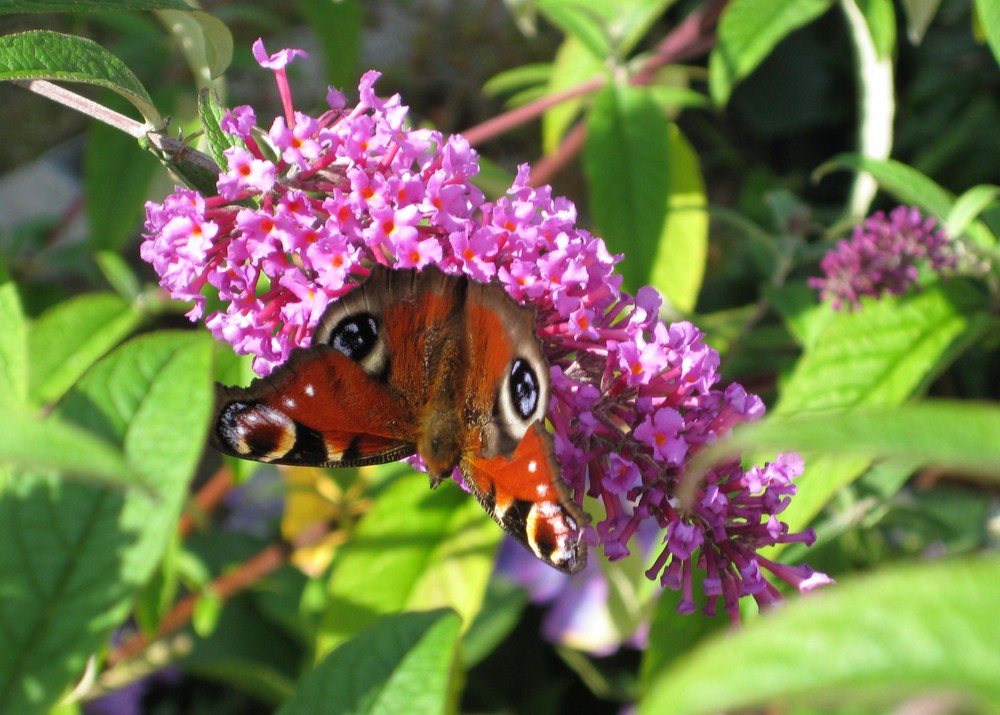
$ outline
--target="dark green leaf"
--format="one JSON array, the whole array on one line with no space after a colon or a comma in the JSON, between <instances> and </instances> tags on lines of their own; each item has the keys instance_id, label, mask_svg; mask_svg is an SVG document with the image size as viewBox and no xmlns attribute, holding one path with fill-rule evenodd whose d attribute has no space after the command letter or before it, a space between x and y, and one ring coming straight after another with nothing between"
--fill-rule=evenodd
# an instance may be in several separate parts
<instances>
[{"instance_id":1,"label":"dark green leaf","mask_svg":"<svg viewBox=\"0 0 1000 715\"><path fill-rule=\"evenodd\" d=\"M721 634L679 660L654 680L639 710L643 715L668 712L675 715L740 711L813 705L854 707L849 711L887 712L904 700L920 695L948 693L957 700L947 710L964 713L970 705L995 713L1000 701L1000 650L1000 620L996 611L1000 598L1000 562L996 558L952 562L923 563L893 569L826 588L752 622L740 631Z\"/></svg>"},{"instance_id":2,"label":"dark green leaf","mask_svg":"<svg viewBox=\"0 0 1000 715\"><path fill-rule=\"evenodd\" d=\"M452 709L453 678L461 620L452 612L441 610L421 613L406 613L382 617L372 626L328 655L303 681L297 693L278 711L278 715L311 715L322 712L327 715L368 715L398 713L410 715L442 715Z\"/></svg>"},{"instance_id":3,"label":"dark green leaf","mask_svg":"<svg viewBox=\"0 0 1000 715\"><path fill-rule=\"evenodd\" d=\"M752 72L781 40L793 31L823 14L833 4L833 0L733 0L727 6L719 22L717 44L710 57L709 68L711 97L721 106L727 102L734 86Z\"/></svg>"},{"instance_id":4,"label":"dark green leaf","mask_svg":"<svg viewBox=\"0 0 1000 715\"><path fill-rule=\"evenodd\" d=\"M362 22L362 3L358 0L342 0L332 3L327 0L298 0L298 4L322 52L324 67L323 80L332 86L344 90L354 89L358 79Z\"/></svg>"},{"instance_id":5,"label":"dark green leaf","mask_svg":"<svg viewBox=\"0 0 1000 715\"><path fill-rule=\"evenodd\" d=\"M598 94L588 118L588 135L584 158L590 200L595 222L612 252L625 254L625 260L617 266L625 279L625 288L633 291L647 283L664 231L671 193L670 179L671 167L669 123L647 89L628 86L608 86Z\"/></svg>"},{"instance_id":6,"label":"dark green leaf","mask_svg":"<svg viewBox=\"0 0 1000 715\"><path fill-rule=\"evenodd\" d=\"M96 121L88 130L84 159L84 183L87 200L87 217L89 225L88 241L94 251L109 250L120 250L126 243L136 237L151 182L160 167L155 157L140 149L134 138L108 125Z\"/></svg>"}]
</instances>

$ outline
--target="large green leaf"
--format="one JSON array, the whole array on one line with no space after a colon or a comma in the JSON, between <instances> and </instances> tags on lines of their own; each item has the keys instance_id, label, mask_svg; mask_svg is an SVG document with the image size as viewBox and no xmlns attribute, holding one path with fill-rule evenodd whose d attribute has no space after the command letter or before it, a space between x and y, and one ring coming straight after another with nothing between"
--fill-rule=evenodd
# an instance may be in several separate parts
<instances>
[{"instance_id":1,"label":"large green leaf","mask_svg":"<svg viewBox=\"0 0 1000 715\"><path fill-rule=\"evenodd\" d=\"M320 652L326 652L375 621L379 616L402 611L449 607L458 611L467 627L480 608L493 566L495 552L503 532L489 518L475 499L449 482L433 492L429 490L426 475L403 476L382 492L349 541L338 550L328 586L329 600L318 639Z\"/></svg>"},{"instance_id":2,"label":"large green leaf","mask_svg":"<svg viewBox=\"0 0 1000 715\"><path fill-rule=\"evenodd\" d=\"M41 712L57 700L64 689L82 674L87 659L105 644L110 633L124 619L137 588L151 576L173 533L187 487L203 448L203 434L212 403L210 379L211 344L204 336L190 333L165 333L134 339L95 365L60 405L54 415L96 433L124 451L126 462L146 488L117 490L61 479L55 473L7 473L0 476L0 628L5 648L0 649L0 711L28 715Z\"/></svg>"},{"instance_id":3,"label":"large green leaf","mask_svg":"<svg viewBox=\"0 0 1000 715\"><path fill-rule=\"evenodd\" d=\"M118 59L96 43L86 38L39 30L14 34L0 37L0 80L27 80L38 79L80 82L110 89L121 95L137 108L149 124L159 126L161 119L148 94L134 74Z\"/></svg>"},{"instance_id":4,"label":"large green leaf","mask_svg":"<svg viewBox=\"0 0 1000 715\"><path fill-rule=\"evenodd\" d=\"M968 282L954 281L932 285L920 294L865 302L862 310L832 314L824 306L814 317L823 327L817 330L784 387L773 414L785 416L810 411L899 405L924 388L954 357L959 349L981 334L988 322L983 295ZM805 476L798 484L799 492L782 518L795 530L803 529L836 492L859 475L870 461L861 456L828 454L808 462Z\"/></svg>"},{"instance_id":5,"label":"large green leaf","mask_svg":"<svg viewBox=\"0 0 1000 715\"><path fill-rule=\"evenodd\" d=\"M669 206L671 169L669 122L648 89L623 85L609 85L597 95L587 122L588 135L584 158L590 203L596 224L612 252L626 254L619 268L624 277L626 288L632 291L647 283L663 235Z\"/></svg>"},{"instance_id":6,"label":"large green leaf","mask_svg":"<svg viewBox=\"0 0 1000 715\"><path fill-rule=\"evenodd\" d=\"M640 708L640 714L665 713L677 715L739 711L813 705L854 706L849 712L888 712L901 701L919 694L947 694L991 712L1000 712L1000 607L1000 559L986 559L918 564L893 569L822 590L754 621L741 630L714 637L655 678ZM968 712L955 702L949 712Z\"/></svg>"},{"instance_id":7,"label":"large green leaf","mask_svg":"<svg viewBox=\"0 0 1000 715\"><path fill-rule=\"evenodd\" d=\"M87 478L111 484L136 485L135 471L126 463L120 451L87 431L54 416L39 418L21 406L10 405L4 408L5 427L0 432L0 464L12 467L20 472L42 472L55 470L64 475Z\"/></svg>"},{"instance_id":8,"label":"large green leaf","mask_svg":"<svg viewBox=\"0 0 1000 715\"><path fill-rule=\"evenodd\" d=\"M719 106L727 102L734 86L753 71L779 42L794 30L806 24L822 14L833 4L834 0L731 0L720 19L716 46L710 57L709 68L710 90L713 99Z\"/></svg>"},{"instance_id":9,"label":"large green leaf","mask_svg":"<svg viewBox=\"0 0 1000 715\"><path fill-rule=\"evenodd\" d=\"M655 258L649 274L649 283L659 289L679 311L690 313L694 311L704 275L707 257L709 224L704 184L697 153L675 125L670 125L670 194L668 212Z\"/></svg>"},{"instance_id":10,"label":"large green leaf","mask_svg":"<svg viewBox=\"0 0 1000 715\"><path fill-rule=\"evenodd\" d=\"M372 626L331 653L304 678L297 693L278 711L278 715L312 715L319 712L328 715L393 715L397 713L412 715L442 715L453 710L454 674L461 621L453 612L440 610L422 613L407 613L382 617Z\"/></svg>"},{"instance_id":11,"label":"large green leaf","mask_svg":"<svg viewBox=\"0 0 1000 715\"><path fill-rule=\"evenodd\" d=\"M45 403L56 400L68 390L76 380L102 356L115 346L137 326L141 316L128 302L111 293L93 293L79 296L56 305L44 313L34 322L29 338L30 372L30 392L32 400L37 403Z\"/></svg>"},{"instance_id":12,"label":"large green leaf","mask_svg":"<svg viewBox=\"0 0 1000 715\"><path fill-rule=\"evenodd\" d=\"M801 452L859 456L900 461L912 465L932 465L979 476L1000 485L1000 408L984 403L941 401L929 401L893 407L872 407L798 414L787 417L775 417L741 429L731 438L712 445L698 458L709 464L721 455L738 454L748 449L793 449Z\"/></svg>"}]
</instances>

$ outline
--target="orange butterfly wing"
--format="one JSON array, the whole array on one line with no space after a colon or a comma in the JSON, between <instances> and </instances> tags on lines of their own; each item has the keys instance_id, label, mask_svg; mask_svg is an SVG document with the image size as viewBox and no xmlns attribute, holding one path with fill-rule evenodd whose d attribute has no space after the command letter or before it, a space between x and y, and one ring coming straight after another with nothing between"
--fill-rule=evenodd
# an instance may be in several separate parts
<instances>
[{"instance_id":1,"label":"orange butterfly wing","mask_svg":"<svg viewBox=\"0 0 1000 715\"><path fill-rule=\"evenodd\" d=\"M415 453L415 428L412 410L383 384L369 376L357 362L331 347L318 346L295 351L287 362L265 378L259 378L246 388L217 387L217 413L211 438L216 449L237 457L270 463L304 466L345 467L394 461Z\"/></svg>"},{"instance_id":2,"label":"orange butterfly wing","mask_svg":"<svg viewBox=\"0 0 1000 715\"><path fill-rule=\"evenodd\" d=\"M580 540L580 530L588 518L572 500L563 482L553 453L552 438L540 421L532 424L511 456L480 457L472 456L462 462L461 468L467 484L486 510L502 528L529 548L538 558L563 571L573 573L586 565L586 547Z\"/></svg>"}]
</instances>

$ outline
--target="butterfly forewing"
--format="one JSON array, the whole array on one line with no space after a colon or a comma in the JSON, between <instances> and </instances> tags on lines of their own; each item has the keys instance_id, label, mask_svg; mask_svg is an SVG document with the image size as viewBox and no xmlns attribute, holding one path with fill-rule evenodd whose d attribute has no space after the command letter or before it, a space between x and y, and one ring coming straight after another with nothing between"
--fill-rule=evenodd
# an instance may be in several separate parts
<instances>
[{"instance_id":1,"label":"butterfly forewing","mask_svg":"<svg viewBox=\"0 0 1000 715\"><path fill-rule=\"evenodd\" d=\"M212 436L216 447L222 451L241 458L288 465L343 467L394 461L415 453L413 413L383 385L371 380L358 364L336 350L321 346L294 352L291 358L267 377L257 379L247 388L217 387L217 412Z\"/></svg>"}]
</instances>

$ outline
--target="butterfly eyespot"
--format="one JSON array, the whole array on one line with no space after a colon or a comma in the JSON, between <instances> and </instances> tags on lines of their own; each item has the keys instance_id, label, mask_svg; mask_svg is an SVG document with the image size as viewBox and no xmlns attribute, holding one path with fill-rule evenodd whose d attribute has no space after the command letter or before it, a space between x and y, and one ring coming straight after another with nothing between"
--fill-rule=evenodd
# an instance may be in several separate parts
<instances>
[{"instance_id":1,"label":"butterfly eyespot","mask_svg":"<svg viewBox=\"0 0 1000 715\"><path fill-rule=\"evenodd\" d=\"M329 342L332 347L355 361L361 361L374 349L378 340L378 324L374 316L367 314L362 314L347 318L340 322L333 331L330 337Z\"/></svg>"},{"instance_id":2,"label":"butterfly eyespot","mask_svg":"<svg viewBox=\"0 0 1000 715\"><path fill-rule=\"evenodd\" d=\"M509 386L511 399L514 407L521 418L527 420L535 413L540 397L540 387L538 378L531 366L524 359L515 360L511 369Z\"/></svg>"}]
</instances>

